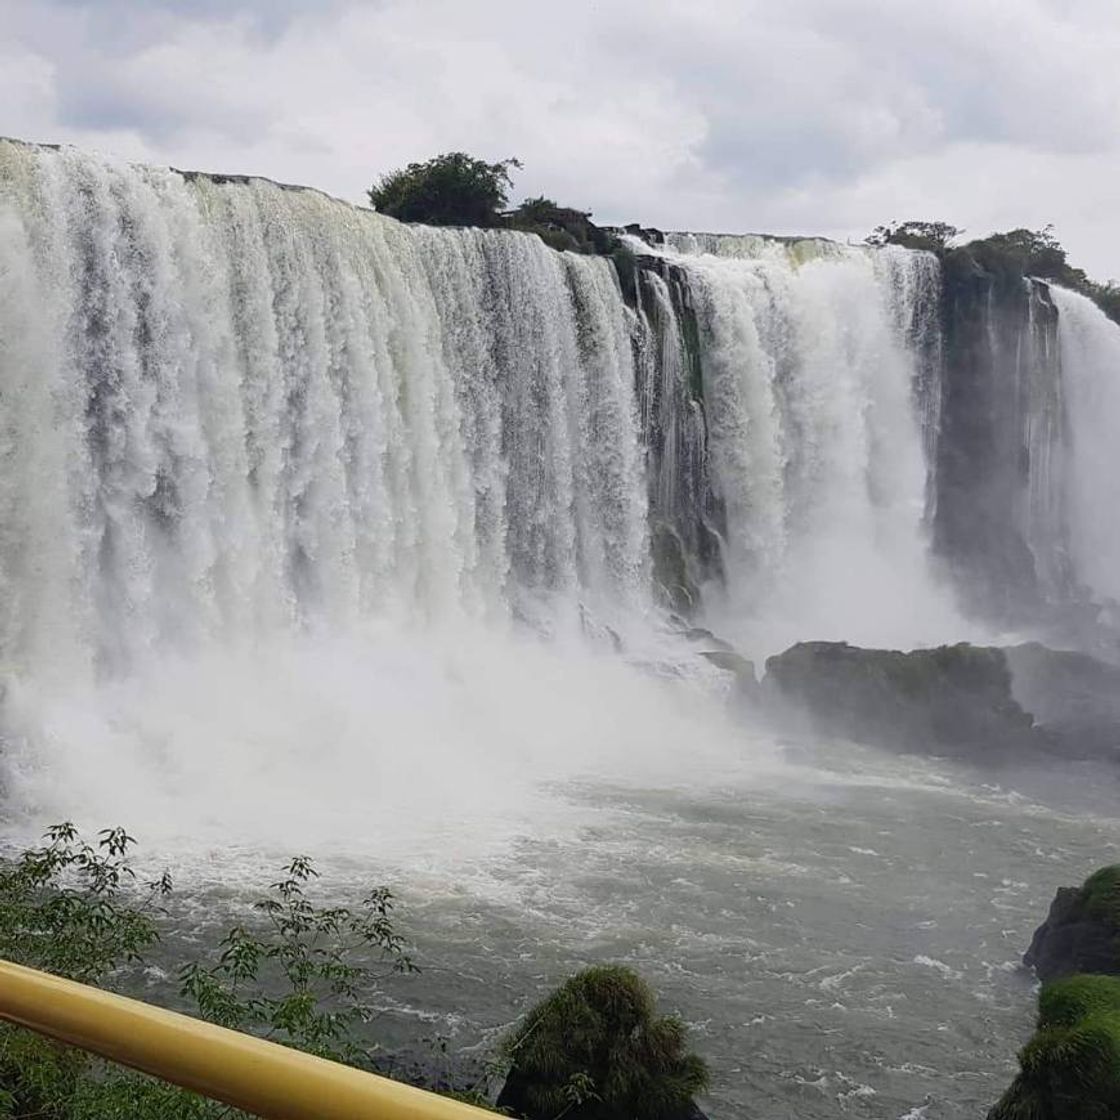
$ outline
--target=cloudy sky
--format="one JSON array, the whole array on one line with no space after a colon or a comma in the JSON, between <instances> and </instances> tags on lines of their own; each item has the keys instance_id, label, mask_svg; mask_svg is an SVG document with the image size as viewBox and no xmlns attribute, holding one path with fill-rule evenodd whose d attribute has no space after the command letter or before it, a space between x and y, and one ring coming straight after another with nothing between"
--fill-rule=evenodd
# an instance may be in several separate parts
<instances>
[{"instance_id":1,"label":"cloudy sky","mask_svg":"<svg viewBox=\"0 0 1120 1120\"><path fill-rule=\"evenodd\" d=\"M460 149L491 159L520 157L517 196L545 193L609 222L635 221L670 228L822 234L859 239L879 221L917 217L947 219L979 236L996 228L1053 224L1074 260L1099 278L1120 277L1120 0L480 0L0 0L0 135L71 143L124 157L190 168L257 173L313 185L356 202L377 173L442 151Z\"/></svg>"}]
</instances>

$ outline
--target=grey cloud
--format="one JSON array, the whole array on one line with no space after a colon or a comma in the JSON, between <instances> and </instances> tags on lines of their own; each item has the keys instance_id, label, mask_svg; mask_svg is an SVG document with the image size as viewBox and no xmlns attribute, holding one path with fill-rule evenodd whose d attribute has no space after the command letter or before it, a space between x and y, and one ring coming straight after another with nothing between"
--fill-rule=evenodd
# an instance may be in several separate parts
<instances>
[{"instance_id":1,"label":"grey cloud","mask_svg":"<svg viewBox=\"0 0 1120 1120\"><path fill-rule=\"evenodd\" d=\"M1120 253L1109 186L1120 173L1120 68L1120 10L1113 0L599 0L573 0L563 7L502 0L4 0L6 54L23 50L23 62L0 73L11 130L51 128L84 144L111 143L134 157L189 166L251 170L358 199L376 173L441 150L463 148L496 158L515 153L527 164L518 184L590 207L604 220L637 218L657 224L798 232L868 228L878 220L928 213L978 230L982 224L1063 222L1101 259ZM1078 178L1076 192L1063 188L1062 168Z\"/></svg>"},{"instance_id":2,"label":"grey cloud","mask_svg":"<svg viewBox=\"0 0 1120 1120\"><path fill-rule=\"evenodd\" d=\"M1119 49L1116 15L1105 23L1064 20L1039 0L942 0L937 4L874 0L789 0L779 7L745 0L711 20L695 17L706 8L657 8L628 35L617 39L618 50L637 71L656 66L706 118L708 127L696 150L704 164L743 188L791 188L824 181L845 181L889 161L961 142L1020 144L1041 151L1089 152L1115 146L1120 85L1107 77L1109 41Z\"/></svg>"},{"instance_id":3,"label":"grey cloud","mask_svg":"<svg viewBox=\"0 0 1120 1120\"><path fill-rule=\"evenodd\" d=\"M180 20L230 21L243 20L267 38L273 38L283 33L296 18L323 20L330 18L343 4L342 0L145 0L141 6L130 0L52 0L49 5L81 12L90 16L107 38L124 34L130 37L129 24L133 26L132 37L138 33L144 40L167 24L159 17L168 16Z\"/></svg>"}]
</instances>

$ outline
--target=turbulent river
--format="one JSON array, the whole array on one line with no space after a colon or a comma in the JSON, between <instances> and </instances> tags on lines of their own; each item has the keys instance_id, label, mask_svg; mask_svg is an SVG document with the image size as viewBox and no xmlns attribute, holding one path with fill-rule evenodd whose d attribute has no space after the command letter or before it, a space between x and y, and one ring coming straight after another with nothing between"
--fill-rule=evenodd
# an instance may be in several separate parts
<instances>
[{"instance_id":1,"label":"turbulent river","mask_svg":"<svg viewBox=\"0 0 1120 1120\"><path fill-rule=\"evenodd\" d=\"M180 887L179 932L225 919L286 855L307 851L342 898L370 880L395 885L423 973L389 985L388 1047L446 1034L453 1055L474 1054L535 997L586 961L632 961L688 1019L715 1075L710 1109L716 1117L975 1117L1000 1094L1030 1023L1031 982L1014 968L1053 891L1107 861L1117 835L1108 776L981 772L762 730L724 672L699 655L681 612L758 658L805 637L902 647L1000 635L961 612L945 559L930 549L944 448L939 264L927 253L678 234L659 246L628 245L644 262L624 284L625 261L557 254L530 234L407 227L308 190L150 169L0 140L0 644L3 817L9 841L69 816L91 827L124 822L143 842L143 860L172 868ZM1011 512L1037 556L1061 555L1060 578L1114 596L1120 535L1094 512L1116 492L1109 418L1120 417L1120 332L1080 296L1055 290L1061 346L1034 329L1023 337L1014 399L1029 433L1028 498ZM1064 391L1030 395L1028 377L1059 371Z\"/></svg>"}]
</instances>

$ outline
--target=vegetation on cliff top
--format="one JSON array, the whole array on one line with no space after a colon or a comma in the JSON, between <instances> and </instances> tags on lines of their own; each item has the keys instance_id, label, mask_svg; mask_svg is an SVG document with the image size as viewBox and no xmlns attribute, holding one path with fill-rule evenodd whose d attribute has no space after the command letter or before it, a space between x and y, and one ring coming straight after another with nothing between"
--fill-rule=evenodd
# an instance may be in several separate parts
<instances>
[{"instance_id":1,"label":"vegetation on cliff top","mask_svg":"<svg viewBox=\"0 0 1120 1120\"><path fill-rule=\"evenodd\" d=\"M610 255L619 249L618 238L591 222L591 212L563 206L544 196L529 198L512 210L507 210L508 193L512 185L511 169L522 167L514 157L491 164L462 152L451 152L386 174L367 191L371 203L377 211L405 222L431 225L507 229L535 234L553 249L588 254Z\"/></svg>"},{"instance_id":2,"label":"vegetation on cliff top","mask_svg":"<svg viewBox=\"0 0 1120 1120\"><path fill-rule=\"evenodd\" d=\"M490 164L462 152L444 153L423 163L415 162L384 176L367 191L371 204L380 212L406 222L420 222L431 225L488 227L497 225L500 212L505 208L512 181L509 169L522 166L515 157Z\"/></svg>"},{"instance_id":3,"label":"vegetation on cliff top","mask_svg":"<svg viewBox=\"0 0 1120 1120\"><path fill-rule=\"evenodd\" d=\"M1098 920L1111 925L1120 936L1120 865L1111 865L1098 870L1086 880L1081 889L1081 902L1087 914Z\"/></svg>"},{"instance_id":4,"label":"vegetation on cliff top","mask_svg":"<svg viewBox=\"0 0 1120 1120\"><path fill-rule=\"evenodd\" d=\"M928 250L951 260L970 259L987 271L998 275L1015 277L1032 276L1051 281L1085 295L1092 300L1113 320L1120 324L1120 283L1114 280L1102 283L1091 280L1085 272L1069 263L1066 251L1057 239L1051 225L1037 231L1021 228L958 244L965 231L946 222L909 220L878 226L866 240L871 245L897 244L908 248Z\"/></svg>"}]
</instances>

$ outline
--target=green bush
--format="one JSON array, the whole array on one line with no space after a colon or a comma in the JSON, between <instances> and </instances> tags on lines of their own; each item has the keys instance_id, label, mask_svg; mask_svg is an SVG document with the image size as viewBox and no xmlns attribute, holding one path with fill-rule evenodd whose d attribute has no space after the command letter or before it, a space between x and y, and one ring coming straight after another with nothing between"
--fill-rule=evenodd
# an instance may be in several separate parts
<instances>
[{"instance_id":1,"label":"green bush","mask_svg":"<svg viewBox=\"0 0 1120 1120\"><path fill-rule=\"evenodd\" d=\"M345 907L316 908L306 895L305 887L317 874L308 857L297 857L287 866L285 877L272 885L273 895L254 904L265 919L264 931L236 925L220 942L218 959L210 964L190 963L181 970L182 994L192 999L202 1017L223 1026L267 1037L326 1058L361 1066L368 1064L368 1053L357 1038L356 1029L373 1019L374 1009L367 1001L385 971L417 971L391 921L393 898L387 888L375 888L363 900L357 912ZM383 967L355 963L356 954L364 961L376 956Z\"/></svg>"},{"instance_id":2,"label":"green bush","mask_svg":"<svg viewBox=\"0 0 1120 1120\"><path fill-rule=\"evenodd\" d=\"M440 155L422 163L412 163L381 178L368 192L371 204L380 212L403 221L445 226L494 226L507 203L507 193L512 184L510 169L522 167L519 161L512 158L490 164L460 151Z\"/></svg>"},{"instance_id":3,"label":"green bush","mask_svg":"<svg viewBox=\"0 0 1120 1120\"><path fill-rule=\"evenodd\" d=\"M909 220L904 222L893 222L888 225L878 225L865 240L867 244L879 247L889 244L901 245L906 248L942 253L965 231L946 222Z\"/></svg>"},{"instance_id":4,"label":"green bush","mask_svg":"<svg viewBox=\"0 0 1120 1120\"><path fill-rule=\"evenodd\" d=\"M497 1104L534 1120L551 1120L562 1115L571 1120L677 1120L691 1113L695 1096L707 1088L710 1073L702 1059L686 1049L686 1028L678 1016L656 1017L655 996L647 983L630 968L598 965L577 974L529 1012L505 1040L504 1049L510 1069Z\"/></svg>"},{"instance_id":5,"label":"green bush","mask_svg":"<svg viewBox=\"0 0 1120 1120\"><path fill-rule=\"evenodd\" d=\"M1020 1073L1002 1099L989 1114L989 1120L1112 1120L1120 1114L1120 980L1111 976L1077 975L1044 986L1039 996L1039 1029L1019 1054Z\"/></svg>"},{"instance_id":6,"label":"green bush","mask_svg":"<svg viewBox=\"0 0 1120 1120\"><path fill-rule=\"evenodd\" d=\"M1045 985L1039 994L1039 1007L1038 1028L1073 1026L1084 1017L1099 1011L1120 1012L1120 977L1098 975L1078 974Z\"/></svg>"},{"instance_id":7,"label":"green bush","mask_svg":"<svg viewBox=\"0 0 1120 1120\"><path fill-rule=\"evenodd\" d=\"M1087 914L1094 918L1106 922L1120 931L1120 865L1112 865L1098 870L1086 880L1081 889L1081 902Z\"/></svg>"},{"instance_id":8,"label":"green bush","mask_svg":"<svg viewBox=\"0 0 1120 1120\"><path fill-rule=\"evenodd\" d=\"M136 893L127 851L135 842L122 828L102 831L96 844L85 842L71 823L51 827L44 843L0 862L0 957L86 983L105 983L124 965L136 964L159 937L156 920L162 912L158 902L172 890L167 875ZM193 1094L111 1066L74 1049L62 1046L14 1026L0 1025L0 1116L8 1120L156 1120L197 1120L231 1113Z\"/></svg>"},{"instance_id":9,"label":"green bush","mask_svg":"<svg viewBox=\"0 0 1120 1120\"><path fill-rule=\"evenodd\" d=\"M0 861L0 957L83 982L96 982L122 964L138 961L143 951L157 941L158 900L172 890L169 876L148 884L140 904L125 903L125 887L136 879L126 854L134 841L123 829L103 830L95 847L82 839L71 823L53 826L46 835L46 844L23 851L15 859Z\"/></svg>"}]
</instances>

